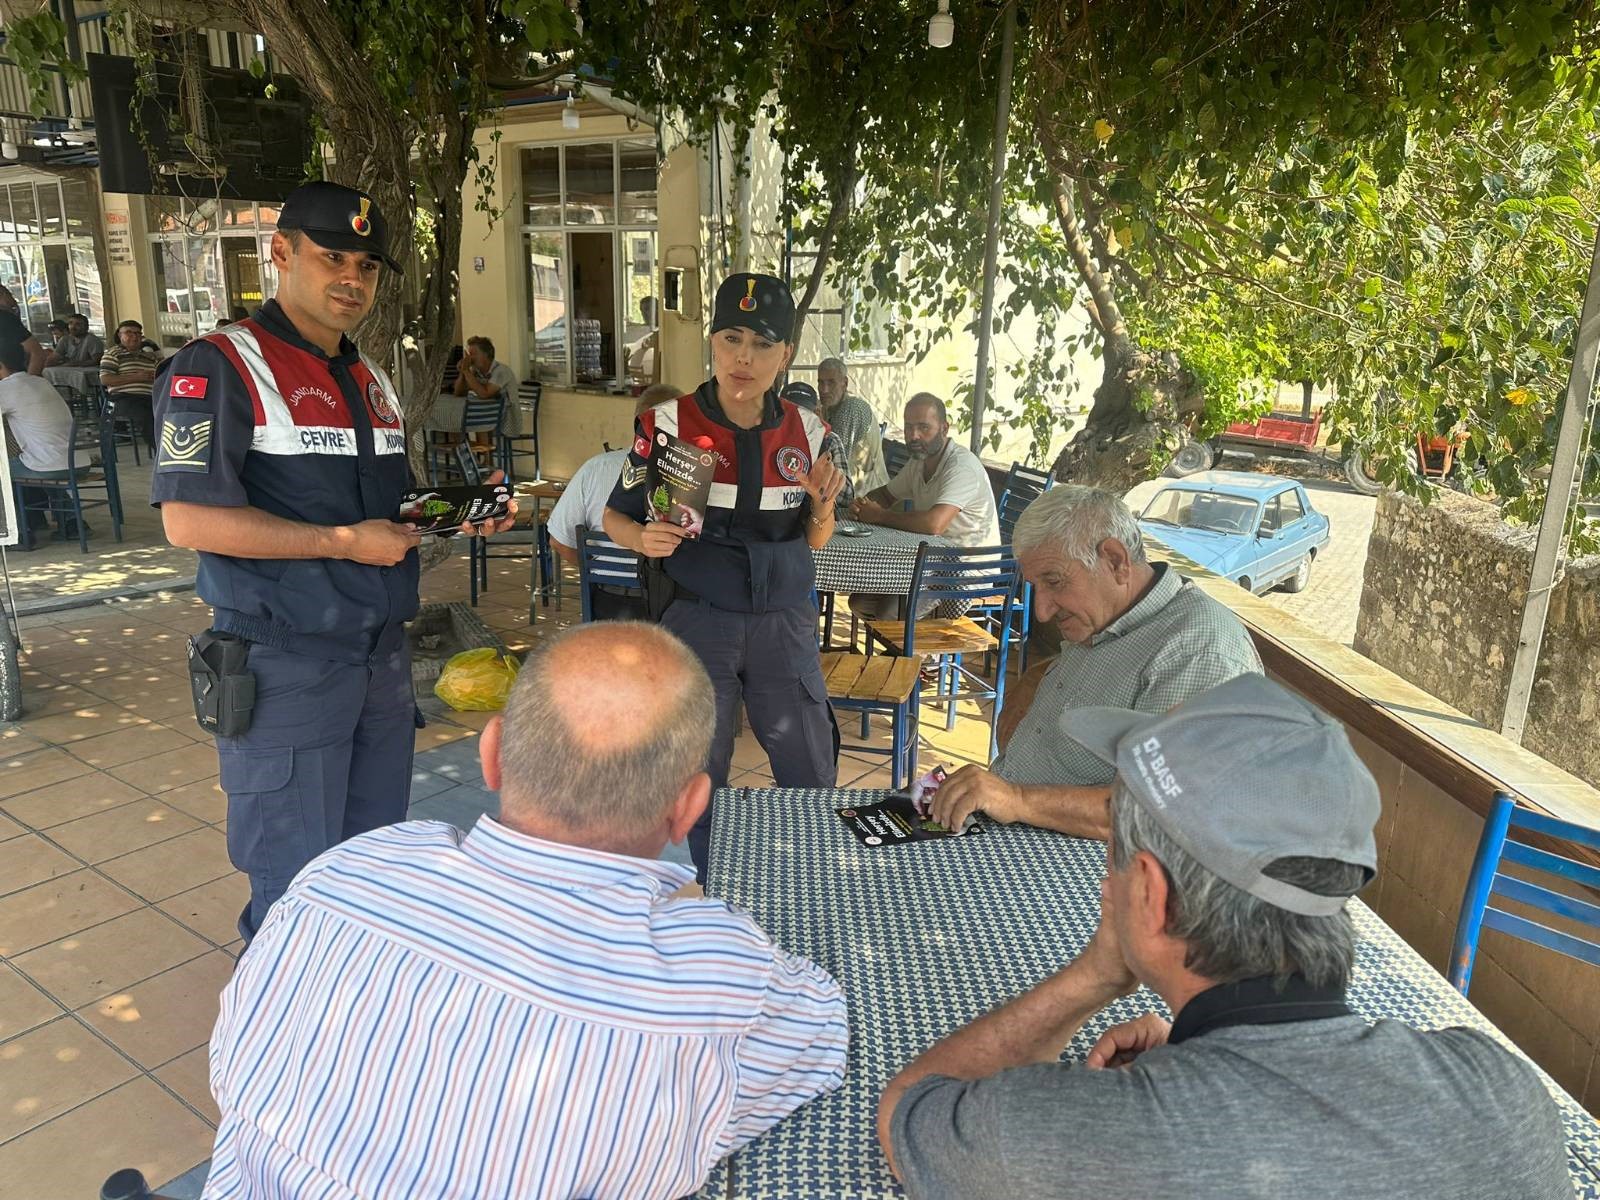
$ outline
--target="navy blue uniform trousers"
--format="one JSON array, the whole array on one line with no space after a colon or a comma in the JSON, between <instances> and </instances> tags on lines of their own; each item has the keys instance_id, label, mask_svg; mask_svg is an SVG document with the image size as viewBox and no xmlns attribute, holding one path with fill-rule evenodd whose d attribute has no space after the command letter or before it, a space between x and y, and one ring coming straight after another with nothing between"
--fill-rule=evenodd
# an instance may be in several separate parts
<instances>
[{"instance_id":1,"label":"navy blue uniform trousers","mask_svg":"<svg viewBox=\"0 0 1600 1200\"><path fill-rule=\"evenodd\" d=\"M778 787L833 788L837 777L838 731L828 699L817 646L816 610L807 606L759 614L725 611L699 599L675 601L662 616L661 626L681 638L700 659L715 687L716 725L706 768L715 789L726 786L739 724L739 706L742 699L752 730L769 757L770 769ZM686 838L701 883L705 882L712 817L710 805Z\"/></svg>"},{"instance_id":2,"label":"navy blue uniform trousers","mask_svg":"<svg viewBox=\"0 0 1600 1200\"><path fill-rule=\"evenodd\" d=\"M234 866L249 876L252 896L239 921L240 934L249 941L297 872L317 855L354 835L403 820L408 806L416 722L409 647L402 628L395 627L380 638L377 650L363 663L332 662L253 643L247 665L256 677L257 695L251 728L238 737L217 738L221 785L228 797L228 850Z\"/></svg>"}]
</instances>

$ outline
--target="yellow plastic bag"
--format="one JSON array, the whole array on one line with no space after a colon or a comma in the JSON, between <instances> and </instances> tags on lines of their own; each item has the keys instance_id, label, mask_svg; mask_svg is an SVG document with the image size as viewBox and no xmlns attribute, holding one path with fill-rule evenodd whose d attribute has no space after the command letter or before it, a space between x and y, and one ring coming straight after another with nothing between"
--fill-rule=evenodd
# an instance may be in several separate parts
<instances>
[{"instance_id":1,"label":"yellow plastic bag","mask_svg":"<svg viewBox=\"0 0 1600 1200\"><path fill-rule=\"evenodd\" d=\"M502 655L492 646L457 653L447 661L434 687L436 696L457 711L495 711L503 707L520 668L519 660L510 655Z\"/></svg>"}]
</instances>

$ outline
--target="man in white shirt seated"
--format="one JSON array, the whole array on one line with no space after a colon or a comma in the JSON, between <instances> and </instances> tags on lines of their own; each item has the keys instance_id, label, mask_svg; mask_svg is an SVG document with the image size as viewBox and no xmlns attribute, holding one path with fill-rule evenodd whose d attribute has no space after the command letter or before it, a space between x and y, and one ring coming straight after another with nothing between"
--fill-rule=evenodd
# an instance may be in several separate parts
<instances>
[{"instance_id":1,"label":"man in white shirt seated","mask_svg":"<svg viewBox=\"0 0 1600 1200\"><path fill-rule=\"evenodd\" d=\"M0 334L0 412L19 452L8 459L12 479L65 480L73 468L82 469L88 465L85 454L74 455L71 444L72 418L70 408L55 387L37 375L28 374L29 355L20 341ZM43 531L50 524L46 512L47 490L21 486L28 528ZM62 537L77 535L71 518L60 518ZM35 549L37 545L29 534L20 541L18 549Z\"/></svg>"},{"instance_id":2,"label":"man in white shirt seated","mask_svg":"<svg viewBox=\"0 0 1600 1200\"><path fill-rule=\"evenodd\" d=\"M479 742L486 782L500 793L500 814L465 833L441 822L411 821L354 837L310 862L272 908L225 991L210 1050L210 1080L221 1114L206 1195L430 1196L667 1200L695 1193L717 1161L842 1081L847 1043L846 1010L837 984L816 965L776 948L749 917L711 899L674 897L694 872L656 858L667 843L681 841L710 798L704 764L715 720L712 687L698 660L678 639L653 625L613 622L580 626L551 639L523 667L502 715L490 721ZM286 798L284 820L300 820L295 801Z\"/></svg>"},{"instance_id":3,"label":"man in white shirt seated","mask_svg":"<svg viewBox=\"0 0 1600 1200\"><path fill-rule=\"evenodd\" d=\"M104 355L105 347L102 339L90 332L87 319L82 314L72 313L66 318L67 334L47 356L47 365L60 365L84 367L98 367Z\"/></svg>"},{"instance_id":4,"label":"man in white shirt seated","mask_svg":"<svg viewBox=\"0 0 1600 1200\"><path fill-rule=\"evenodd\" d=\"M550 514L547 530L553 551L566 562L575 566L579 563L579 527L603 533L604 510L629 452L629 442L620 449L604 451L585 461L574 474ZM642 596L630 595L627 589L598 584L593 600L595 619L644 619L645 608ZM684 392L673 385L662 383L647 387L636 400L634 417L662 402L682 396Z\"/></svg>"},{"instance_id":5,"label":"man in white shirt seated","mask_svg":"<svg viewBox=\"0 0 1600 1200\"><path fill-rule=\"evenodd\" d=\"M856 502L852 513L860 521L918 533L942 536L961 546L996 546L1001 543L996 502L986 469L974 453L952 440L944 402L930 393L917 393L907 403L904 410L904 436L910 459L888 484ZM893 596L853 595L850 600L851 611L865 618L892 619L903 613L903 600ZM910 500L910 511L902 511L900 502Z\"/></svg>"},{"instance_id":6,"label":"man in white shirt seated","mask_svg":"<svg viewBox=\"0 0 1600 1200\"><path fill-rule=\"evenodd\" d=\"M468 339L453 390L456 396L470 396L480 399L504 398L505 403L500 431L507 436L521 436L520 410L517 405L517 379L513 368L497 361L495 344L488 337L476 336Z\"/></svg>"}]
</instances>

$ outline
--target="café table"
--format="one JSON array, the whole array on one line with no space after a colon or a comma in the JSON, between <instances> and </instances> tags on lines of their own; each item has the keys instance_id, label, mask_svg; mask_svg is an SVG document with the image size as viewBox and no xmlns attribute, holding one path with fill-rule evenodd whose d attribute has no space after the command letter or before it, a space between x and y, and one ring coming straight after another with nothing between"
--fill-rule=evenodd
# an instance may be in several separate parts
<instances>
[{"instance_id":1,"label":"caf\u00e9 table","mask_svg":"<svg viewBox=\"0 0 1600 1200\"><path fill-rule=\"evenodd\" d=\"M804 1200L811 1197L890 1198L904 1195L888 1171L874 1132L877 1100L889 1078L935 1041L1052 974L1084 948L1097 925L1105 848L1100 844L1020 825L992 827L958 840L869 848L858 843L833 810L883 798L883 791L726 789L717 792L706 893L749 911L776 943L821 965L840 983L849 1009L850 1047L843 1087L808 1104L716 1167L699 1196L745 1200ZM1348 999L1368 1019L1392 1018L1423 1029L1470 1025L1521 1053L1367 906L1355 899L1349 907L1358 933L1356 968ZM1600 1200L1600 1124L1541 1071L1541 1078L1559 1105L1568 1141L1568 1159L1578 1200ZM1165 1006L1143 988L1092 1018L1067 1049L1066 1060L1079 1063L1106 1027Z\"/></svg>"},{"instance_id":2,"label":"caf\u00e9 table","mask_svg":"<svg viewBox=\"0 0 1600 1200\"><path fill-rule=\"evenodd\" d=\"M552 595L560 603L562 568L549 544L546 515L542 509L547 502L553 507L565 490L566 481L543 479L516 482L514 490L520 506L532 506L531 522L537 533L538 552L534 554L531 562L529 621L534 622L537 604L548 605Z\"/></svg>"},{"instance_id":3,"label":"caf\u00e9 table","mask_svg":"<svg viewBox=\"0 0 1600 1200\"><path fill-rule=\"evenodd\" d=\"M850 536L836 530L827 543L812 551L816 574L816 587L819 593L867 594L904 596L909 593L918 549L923 542L938 546L954 545L948 538L860 523L851 523L866 531L866 536Z\"/></svg>"},{"instance_id":4,"label":"caf\u00e9 table","mask_svg":"<svg viewBox=\"0 0 1600 1200\"><path fill-rule=\"evenodd\" d=\"M79 366L59 365L44 367L43 377L52 384L67 386L83 395L88 395L99 383L99 366Z\"/></svg>"}]
</instances>

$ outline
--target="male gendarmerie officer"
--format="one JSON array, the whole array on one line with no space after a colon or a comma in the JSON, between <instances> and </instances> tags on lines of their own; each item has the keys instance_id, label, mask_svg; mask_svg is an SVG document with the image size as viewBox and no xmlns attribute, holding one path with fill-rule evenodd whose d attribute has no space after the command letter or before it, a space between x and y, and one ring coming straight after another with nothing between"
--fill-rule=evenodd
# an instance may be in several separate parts
<instances>
[{"instance_id":1,"label":"male gendarmerie officer","mask_svg":"<svg viewBox=\"0 0 1600 1200\"><path fill-rule=\"evenodd\" d=\"M382 269L400 270L389 251L384 218L369 196L347 187L319 181L297 188L284 203L270 249L279 290L255 315L192 341L164 364L153 393L160 442L151 489L171 543L199 550L198 593L214 607L213 628L200 639L219 672L254 676L253 706L216 730L222 788L228 795L230 859L251 878L251 900L239 923L248 940L297 871L315 855L350 836L403 819L407 807L416 713L404 625L418 610L418 533L392 520L411 481L398 396L389 378L344 336L370 311ZM219 677L220 693L248 701L248 684L235 692Z\"/></svg>"},{"instance_id":2,"label":"male gendarmerie officer","mask_svg":"<svg viewBox=\"0 0 1600 1200\"><path fill-rule=\"evenodd\" d=\"M740 273L727 278L717 292L711 327L712 377L691 394L647 409L636 421L636 438L608 504L605 533L620 544L660 561L677 594L660 620L701 658L716 689L717 723L707 766L715 787L727 783L741 700L780 787L832 787L836 777L837 731L827 699L817 645L812 548L824 544L834 530L834 502L846 479L823 451L827 426L816 414L778 397L776 381L794 354L795 307L788 287L774 276ZM647 521L646 475L652 447L662 435L675 435L715 455L714 474L702 531L696 539L669 521ZM687 838L700 878L704 880L710 829L709 809Z\"/></svg>"}]
</instances>

